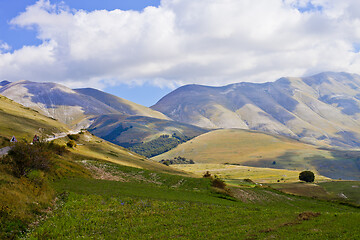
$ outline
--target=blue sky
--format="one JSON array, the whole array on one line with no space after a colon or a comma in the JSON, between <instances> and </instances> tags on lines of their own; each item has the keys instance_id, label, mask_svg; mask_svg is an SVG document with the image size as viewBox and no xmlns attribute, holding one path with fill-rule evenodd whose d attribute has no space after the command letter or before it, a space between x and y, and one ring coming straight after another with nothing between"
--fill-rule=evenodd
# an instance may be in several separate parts
<instances>
[{"instance_id":1,"label":"blue sky","mask_svg":"<svg viewBox=\"0 0 360 240\"><path fill-rule=\"evenodd\" d=\"M21 48L25 45L38 45L42 43L42 41L36 38L37 32L32 30L17 27L10 24L11 19L15 18L20 13L25 11L27 6L32 5L37 2L34 0L18 0L14 1L8 0L0 0L0 40L9 44L11 44L10 52ZM148 84L132 86L128 84L120 84L116 86L106 87L102 89L107 92L129 100L146 106L150 106L156 103L163 96L172 91L172 89L167 87L160 87ZM115 0L72 0L68 1L54 0L50 3L58 3L63 2L71 8L78 9L82 9L88 11L100 10L105 9L110 11L116 9L141 11L148 6L157 6L160 4L160 0Z\"/></svg>"},{"instance_id":2,"label":"blue sky","mask_svg":"<svg viewBox=\"0 0 360 240\"><path fill-rule=\"evenodd\" d=\"M265 82L288 76L299 77L326 71L342 71L360 74L360 1L356 0L210 0L121 0L0 0L0 80L18 81L23 79L41 82L57 82L72 88L91 87L97 88L149 107L166 94L177 87L188 84L198 84L219 86L240 82Z\"/></svg>"}]
</instances>

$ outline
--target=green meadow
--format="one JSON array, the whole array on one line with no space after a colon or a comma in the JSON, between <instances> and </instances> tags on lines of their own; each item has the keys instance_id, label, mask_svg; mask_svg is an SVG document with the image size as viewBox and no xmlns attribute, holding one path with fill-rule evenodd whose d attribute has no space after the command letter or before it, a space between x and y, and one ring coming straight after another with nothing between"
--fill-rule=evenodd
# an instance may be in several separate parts
<instances>
[{"instance_id":1,"label":"green meadow","mask_svg":"<svg viewBox=\"0 0 360 240\"><path fill-rule=\"evenodd\" d=\"M268 187L232 187L224 192L210 186L210 178L195 178L173 175L101 162L87 162L99 168L106 169L113 176L121 176L121 181L115 181L85 178L67 178L56 181L52 184L58 195L58 200L54 206L54 210L49 213L46 219L37 224L31 231L23 235L23 239L163 239L321 239L356 239L360 237L358 226L360 219L360 209L355 206L348 206L340 203L286 194Z\"/></svg>"}]
</instances>

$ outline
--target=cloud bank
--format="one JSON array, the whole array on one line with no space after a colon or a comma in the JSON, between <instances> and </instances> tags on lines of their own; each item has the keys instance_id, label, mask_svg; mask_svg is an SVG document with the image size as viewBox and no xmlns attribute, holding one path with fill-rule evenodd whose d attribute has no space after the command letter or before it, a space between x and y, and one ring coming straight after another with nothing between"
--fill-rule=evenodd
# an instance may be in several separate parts
<instances>
[{"instance_id":1,"label":"cloud bank","mask_svg":"<svg viewBox=\"0 0 360 240\"><path fill-rule=\"evenodd\" d=\"M10 21L12 25L32 29L43 43L37 46L26 46L12 52L4 51L11 48L10 43L0 42L0 78L14 81L22 79L59 82L72 87L90 86L101 87L123 83L134 84L150 83L160 86L176 86L192 83L212 85L222 85L235 82L245 81L258 82L271 81L283 76L301 76L324 71L344 71L360 73L360 55L358 47L360 43L360 2L356 0L218 0L162 0L160 7L147 7L143 11L99 10L88 12L81 10L70 9L64 5L54 5L46 0L40 0Z\"/></svg>"}]
</instances>

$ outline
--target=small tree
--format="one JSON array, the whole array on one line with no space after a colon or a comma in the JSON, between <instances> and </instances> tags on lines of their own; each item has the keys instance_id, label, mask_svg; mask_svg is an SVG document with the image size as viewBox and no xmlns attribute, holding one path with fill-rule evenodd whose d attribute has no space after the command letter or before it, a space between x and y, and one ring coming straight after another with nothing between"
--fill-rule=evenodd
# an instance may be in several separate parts
<instances>
[{"instance_id":1,"label":"small tree","mask_svg":"<svg viewBox=\"0 0 360 240\"><path fill-rule=\"evenodd\" d=\"M211 173L208 171L206 171L203 175L204 178L210 178L211 177Z\"/></svg>"},{"instance_id":2,"label":"small tree","mask_svg":"<svg viewBox=\"0 0 360 240\"><path fill-rule=\"evenodd\" d=\"M309 171L304 171L299 174L299 178L301 181L310 182L314 182L315 178L315 176L313 172Z\"/></svg>"}]
</instances>

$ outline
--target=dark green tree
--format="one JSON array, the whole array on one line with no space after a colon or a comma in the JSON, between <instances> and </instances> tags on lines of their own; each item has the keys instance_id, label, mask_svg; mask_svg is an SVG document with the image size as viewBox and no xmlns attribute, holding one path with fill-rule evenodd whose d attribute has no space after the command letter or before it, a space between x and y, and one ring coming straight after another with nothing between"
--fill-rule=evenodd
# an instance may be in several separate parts
<instances>
[{"instance_id":1,"label":"dark green tree","mask_svg":"<svg viewBox=\"0 0 360 240\"><path fill-rule=\"evenodd\" d=\"M304 171L299 174L299 178L301 181L310 182L314 182L315 178L315 176L313 172L309 171Z\"/></svg>"}]
</instances>

